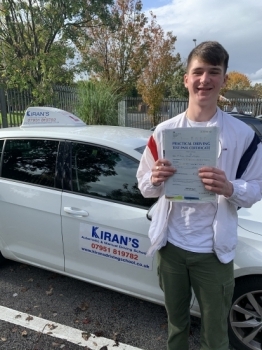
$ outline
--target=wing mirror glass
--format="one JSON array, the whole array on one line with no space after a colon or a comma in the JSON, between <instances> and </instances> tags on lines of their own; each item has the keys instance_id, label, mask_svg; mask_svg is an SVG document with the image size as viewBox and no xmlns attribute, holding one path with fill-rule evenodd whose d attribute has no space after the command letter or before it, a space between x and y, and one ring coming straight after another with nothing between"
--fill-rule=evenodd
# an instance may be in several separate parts
<instances>
[{"instance_id":1,"label":"wing mirror glass","mask_svg":"<svg viewBox=\"0 0 262 350\"><path fill-rule=\"evenodd\" d=\"M149 209L147 212L146 216L149 221L152 221L152 216L154 212L154 211L156 208L156 203L154 203Z\"/></svg>"}]
</instances>

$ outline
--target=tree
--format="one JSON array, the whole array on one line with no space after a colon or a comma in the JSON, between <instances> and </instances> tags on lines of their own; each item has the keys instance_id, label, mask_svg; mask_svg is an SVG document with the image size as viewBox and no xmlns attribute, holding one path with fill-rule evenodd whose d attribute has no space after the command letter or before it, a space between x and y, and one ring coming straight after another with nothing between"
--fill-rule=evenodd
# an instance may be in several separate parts
<instances>
[{"instance_id":1,"label":"tree","mask_svg":"<svg viewBox=\"0 0 262 350\"><path fill-rule=\"evenodd\" d=\"M256 83L253 87L254 90L256 91L259 98L262 98L262 84L260 83Z\"/></svg>"},{"instance_id":2,"label":"tree","mask_svg":"<svg viewBox=\"0 0 262 350\"><path fill-rule=\"evenodd\" d=\"M233 71L228 73L228 80L227 80L225 88L221 91L236 90L247 90L252 89L251 82L245 74L240 73L236 71Z\"/></svg>"},{"instance_id":3,"label":"tree","mask_svg":"<svg viewBox=\"0 0 262 350\"><path fill-rule=\"evenodd\" d=\"M185 87L184 82L184 76L186 73L186 67L185 63L178 68L174 75L170 85L170 97L175 98L188 98L189 96L188 89Z\"/></svg>"},{"instance_id":4,"label":"tree","mask_svg":"<svg viewBox=\"0 0 262 350\"><path fill-rule=\"evenodd\" d=\"M110 81L118 84L119 90L127 94L134 88L142 68L145 66L148 59L148 52L147 47L148 43L145 39L145 26L148 20L145 15L141 12L142 8L141 0L116 0L114 4L110 7L111 16L115 19L114 27L103 26L100 19L93 20L93 26L84 29L87 34L86 38L80 35L77 43L77 47L81 54L83 62L82 65L88 71L91 76L94 76L101 80Z\"/></svg>"},{"instance_id":5,"label":"tree","mask_svg":"<svg viewBox=\"0 0 262 350\"><path fill-rule=\"evenodd\" d=\"M171 32L164 33L163 29L156 23L156 17L152 15L152 20L150 25L147 29L147 39L150 43L149 50L149 59L147 64L143 69L138 81L137 88L138 86L138 91L142 96L143 101L148 104L149 107L148 112L153 125L157 125L160 118L159 111L166 89L174 75L174 74L180 65L180 54L174 55L176 38Z\"/></svg>"},{"instance_id":6,"label":"tree","mask_svg":"<svg viewBox=\"0 0 262 350\"><path fill-rule=\"evenodd\" d=\"M1 51L0 55L2 67L1 74L2 79L8 87L31 88L36 102L43 104L48 99L48 95L52 94L51 86L55 83L70 83L73 79L74 67L67 66L68 59L74 59L75 53L71 44L79 33L79 28L89 23L96 17L101 17L104 21L109 19L107 7L114 0L18 0L2 0L0 3L0 37Z\"/></svg>"}]
</instances>

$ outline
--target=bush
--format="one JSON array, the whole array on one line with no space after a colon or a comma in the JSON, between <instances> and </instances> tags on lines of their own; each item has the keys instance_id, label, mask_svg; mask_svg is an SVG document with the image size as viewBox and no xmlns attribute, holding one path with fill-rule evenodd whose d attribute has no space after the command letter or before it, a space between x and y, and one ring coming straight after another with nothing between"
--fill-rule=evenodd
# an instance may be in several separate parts
<instances>
[{"instance_id":1,"label":"bush","mask_svg":"<svg viewBox=\"0 0 262 350\"><path fill-rule=\"evenodd\" d=\"M91 80L89 81L83 81L79 83L79 105L77 108L77 114L85 123L91 125L118 125L118 102L123 98L117 91L116 85L108 82Z\"/></svg>"}]
</instances>

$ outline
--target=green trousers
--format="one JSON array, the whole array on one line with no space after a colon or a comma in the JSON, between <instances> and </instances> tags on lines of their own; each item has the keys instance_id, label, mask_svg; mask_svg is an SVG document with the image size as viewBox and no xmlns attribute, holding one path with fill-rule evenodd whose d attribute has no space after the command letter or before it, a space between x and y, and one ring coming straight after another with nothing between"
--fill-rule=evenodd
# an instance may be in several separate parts
<instances>
[{"instance_id":1,"label":"green trousers","mask_svg":"<svg viewBox=\"0 0 262 350\"><path fill-rule=\"evenodd\" d=\"M200 336L201 346L201 350L228 350L229 347L227 319L231 304L234 286L233 265L233 261L227 264L221 263L214 253L195 253L183 250L169 243L158 252L158 270L160 287L164 291L165 299L165 304L168 316L168 339L167 350L189 350L189 344L190 314L191 288L192 286L201 310L201 331Z\"/></svg>"}]
</instances>

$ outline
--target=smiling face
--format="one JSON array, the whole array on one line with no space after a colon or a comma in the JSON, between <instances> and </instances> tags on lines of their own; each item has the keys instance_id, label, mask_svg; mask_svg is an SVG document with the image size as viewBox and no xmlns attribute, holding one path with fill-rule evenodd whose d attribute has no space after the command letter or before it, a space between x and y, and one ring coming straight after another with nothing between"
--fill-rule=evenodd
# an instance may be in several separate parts
<instances>
[{"instance_id":1,"label":"smiling face","mask_svg":"<svg viewBox=\"0 0 262 350\"><path fill-rule=\"evenodd\" d=\"M223 65L214 65L207 63L196 57L191 60L189 67L184 77L184 83L189 92L189 98L190 102L199 106L200 107L212 107L217 105L218 96L221 88L225 85L227 77L225 73Z\"/></svg>"}]
</instances>

